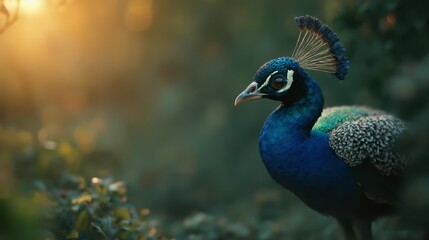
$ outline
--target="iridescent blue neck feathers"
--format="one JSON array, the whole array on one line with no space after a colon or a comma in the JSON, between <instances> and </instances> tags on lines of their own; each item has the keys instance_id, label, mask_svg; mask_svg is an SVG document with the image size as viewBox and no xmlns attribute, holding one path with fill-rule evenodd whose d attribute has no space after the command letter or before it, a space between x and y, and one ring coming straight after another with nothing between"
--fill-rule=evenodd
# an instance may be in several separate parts
<instances>
[{"instance_id":1,"label":"iridescent blue neck feathers","mask_svg":"<svg viewBox=\"0 0 429 240\"><path fill-rule=\"evenodd\" d=\"M293 96L289 95L275 111L269 116L269 120L274 121L270 123L268 119L266 123L279 125L275 127L277 131L281 128L289 132L299 132L303 135L309 135L312 128L315 123L320 116L323 109L324 101L323 95L319 86L312 78L305 74L305 78L301 79L301 82L297 82L295 86L302 85L300 91L304 94L295 100Z\"/></svg>"}]
</instances>

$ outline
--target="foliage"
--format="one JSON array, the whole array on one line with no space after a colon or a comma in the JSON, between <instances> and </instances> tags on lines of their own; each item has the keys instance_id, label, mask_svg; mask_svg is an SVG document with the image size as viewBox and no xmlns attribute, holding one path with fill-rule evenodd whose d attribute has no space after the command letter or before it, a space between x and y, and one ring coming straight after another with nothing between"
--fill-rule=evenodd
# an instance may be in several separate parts
<instances>
[{"instance_id":1,"label":"foliage","mask_svg":"<svg viewBox=\"0 0 429 240\"><path fill-rule=\"evenodd\" d=\"M336 24L342 29L346 36L344 40L348 48L348 52L351 56L351 61L353 72L351 78L356 79L360 86L364 86L376 97L385 104L393 97L400 97L401 93L395 92L395 95L389 95L388 87L389 78L400 70L400 66L416 64L429 54L429 45L426 43L429 38L429 18L424 9L429 8L429 3L425 1L414 0L410 1L400 0L367 1L363 0L359 0L347 6L343 12L339 13L336 19ZM408 115L412 110L414 114L420 110L420 106L408 105ZM391 110L396 111L401 108L396 107Z\"/></svg>"},{"instance_id":2,"label":"foliage","mask_svg":"<svg viewBox=\"0 0 429 240\"><path fill-rule=\"evenodd\" d=\"M152 220L149 216L149 209L138 210L128 202L126 189L123 182L115 182L109 178L99 178L93 177L90 184L86 184L86 177L72 174L67 171L82 172L81 167L82 155L70 142L62 141L58 144L51 141L36 141L30 132L13 128L0 128L0 148L2 155L0 162L2 166L2 181L10 184L3 184L0 193L3 198L0 202L0 212L10 220L0 225L0 236L18 239L26 239L30 236L38 236L43 239L160 239L156 221ZM40 230L45 228L45 233ZM19 229L27 229L23 232Z\"/></svg>"},{"instance_id":3,"label":"foliage","mask_svg":"<svg viewBox=\"0 0 429 240\"><path fill-rule=\"evenodd\" d=\"M403 152L412 159L407 170L407 175L406 182L404 185L401 205L402 224L412 229L416 230L425 231L425 239L429 238L429 225L427 221L427 214L429 214L429 192L426 190L429 183L429 175L428 177L429 165L427 159L429 152L428 146L429 142L429 131L428 127L429 113L427 110L418 115L415 120L415 123L410 130L403 138L400 146Z\"/></svg>"},{"instance_id":4,"label":"foliage","mask_svg":"<svg viewBox=\"0 0 429 240\"><path fill-rule=\"evenodd\" d=\"M429 142L429 130L428 126L429 118L429 101L426 94L429 90L429 81L426 80L429 73L429 57L426 57L419 65L406 71L394 77L395 82L402 91L410 91L413 93L398 99L393 103L405 109L402 111L412 117L409 131L404 135L400 141L399 148L409 159L409 163L406 174L406 180L403 190L401 206L402 220L403 224L413 229L422 230L426 231L425 239L429 238L429 226L426 220L429 213L429 203L428 205L429 194L427 187L429 183L428 170L429 172L429 163L427 159L429 152L428 146ZM419 106L415 109L407 109L407 106Z\"/></svg>"},{"instance_id":5,"label":"foliage","mask_svg":"<svg viewBox=\"0 0 429 240\"><path fill-rule=\"evenodd\" d=\"M54 212L51 221L50 231L54 237L51 239L149 239L158 239L158 231L156 227L156 223L149 218L149 209L144 209L138 212L133 205L129 203L126 194L126 189L123 182L114 182L110 179L93 178L91 185L85 187L85 183L81 178L70 175L65 175L61 183L62 187L54 190L36 192L39 197L45 200L54 201L54 203L48 202L49 207L54 207Z\"/></svg>"}]
</instances>

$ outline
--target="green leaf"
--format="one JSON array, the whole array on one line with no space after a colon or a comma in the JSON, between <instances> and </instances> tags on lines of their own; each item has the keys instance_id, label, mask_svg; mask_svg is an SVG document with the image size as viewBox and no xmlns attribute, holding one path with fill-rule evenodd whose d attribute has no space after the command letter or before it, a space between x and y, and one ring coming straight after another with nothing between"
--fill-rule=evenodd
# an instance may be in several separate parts
<instances>
[{"instance_id":1,"label":"green leaf","mask_svg":"<svg viewBox=\"0 0 429 240\"><path fill-rule=\"evenodd\" d=\"M68 239L78 239L79 237L79 232L75 230L73 230L65 236L67 240Z\"/></svg>"},{"instance_id":2,"label":"green leaf","mask_svg":"<svg viewBox=\"0 0 429 240\"><path fill-rule=\"evenodd\" d=\"M78 231L84 231L88 230L90 225L91 219L91 218L87 210L82 210L84 211L80 212L77 218L75 225L75 229Z\"/></svg>"},{"instance_id":3,"label":"green leaf","mask_svg":"<svg viewBox=\"0 0 429 240\"><path fill-rule=\"evenodd\" d=\"M72 204L75 205L82 204L80 203L90 202L92 200L92 196L88 194L84 194L86 195L83 195L79 197L72 200Z\"/></svg>"},{"instance_id":4,"label":"green leaf","mask_svg":"<svg viewBox=\"0 0 429 240\"><path fill-rule=\"evenodd\" d=\"M115 209L114 214L115 218L117 218L119 220L125 219L129 219L131 218L130 211L129 213L128 209L121 207Z\"/></svg>"}]
</instances>

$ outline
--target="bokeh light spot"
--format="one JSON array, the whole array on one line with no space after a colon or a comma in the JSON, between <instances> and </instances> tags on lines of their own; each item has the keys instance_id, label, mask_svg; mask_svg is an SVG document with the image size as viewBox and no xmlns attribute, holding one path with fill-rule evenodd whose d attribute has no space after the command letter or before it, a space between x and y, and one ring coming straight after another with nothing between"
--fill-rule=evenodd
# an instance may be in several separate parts
<instances>
[{"instance_id":1,"label":"bokeh light spot","mask_svg":"<svg viewBox=\"0 0 429 240\"><path fill-rule=\"evenodd\" d=\"M40 13L43 8L45 4L45 1L43 0L22 0L20 8L23 13L26 14L33 14Z\"/></svg>"},{"instance_id":2,"label":"bokeh light spot","mask_svg":"<svg viewBox=\"0 0 429 240\"><path fill-rule=\"evenodd\" d=\"M127 29L136 32L143 31L150 27L152 23L153 15L153 5L152 0L133 0L128 3L126 12L125 17L125 25Z\"/></svg>"},{"instance_id":3,"label":"bokeh light spot","mask_svg":"<svg viewBox=\"0 0 429 240\"><path fill-rule=\"evenodd\" d=\"M392 14L388 14L386 18L386 23L387 21L388 25L394 25L396 22L396 18L395 14L391 13Z\"/></svg>"}]
</instances>

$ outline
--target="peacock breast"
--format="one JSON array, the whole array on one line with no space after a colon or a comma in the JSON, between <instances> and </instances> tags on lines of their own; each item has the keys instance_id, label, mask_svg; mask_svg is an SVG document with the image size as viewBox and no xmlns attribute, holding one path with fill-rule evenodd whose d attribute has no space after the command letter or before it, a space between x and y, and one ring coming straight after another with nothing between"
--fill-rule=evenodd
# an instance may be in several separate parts
<instances>
[{"instance_id":1,"label":"peacock breast","mask_svg":"<svg viewBox=\"0 0 429 240\"><path fill-rule=\"evenodd\" d=\"M309 206L318 211L327 214L338 215L338 213L344 213L356 211L356 207L362 199L362 193L354 180L349 168L342 160L338 158L329 146L328 141L328 137L324 132L315 131L305 134L301 134L292 126L288 128L275 128L269 121L264 126L260 134L259 142L260 154L266 168L271 177L281 185L295 194Z\"/></svg>"}]
</instances>

